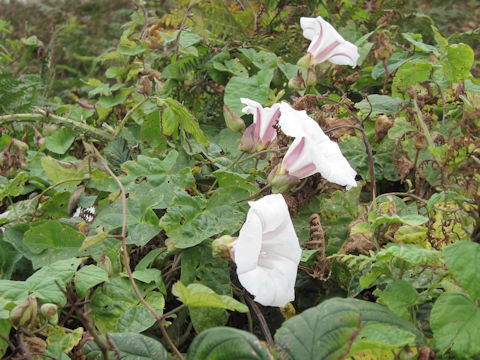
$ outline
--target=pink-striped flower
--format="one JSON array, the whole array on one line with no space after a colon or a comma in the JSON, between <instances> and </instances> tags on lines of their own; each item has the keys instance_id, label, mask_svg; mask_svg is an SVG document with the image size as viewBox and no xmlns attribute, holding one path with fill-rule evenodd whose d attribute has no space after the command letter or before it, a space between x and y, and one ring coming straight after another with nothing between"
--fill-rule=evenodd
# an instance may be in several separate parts
<instances>
[{"instance_id":1,"label":"pink-striped flower","mask_svg":"<svg viewBox=\"0 0 480 360\"><path fill-rule=\"evenodd\" d=\"M326 60L328 60L334 64L356 66L359 55L357 47L353 44L345 40L335 29L332 25L319 16L316 18L301 17L300 22L303 32L303 36L311 41L307 53L298 63L305 65L318 64Z\"/></svg>"},{"instance_id":2,"label":"pink-striped flower","mask_svg":"<svg viewBox=\"0 0 480 360\"><path fill-rule=\"evenodd\" d=\"M291 185L295 179L302 179L319 172L326 180L343 186L346 186L347 190L357 185L355 179L356 173L342 154L340 149L337 143L330 140L320 127L316 121L309 117L305 111L298 111L294 109L288 104L283 101L280 105L281 115L279 121L280 128L287 135L295 138L284 157L279 167L275 170L275 174L271 180L273 188L278 192L282 192Z\"/></svg>"},{"instance_id":3,"label":"pink-striped flower","mask_svg":"<svg viewBox=\"0 0 480 360\"><path fill-rule=\"evenodd\" d=\"M260 151L268 147L268 145L276 138L276 131L274 127L277 123L280 116L279 104L275 104L270 108L263 108L262 105L255 101L245 98L241 98L240 101L246 105L242 110L245 114L253 114L253 124L246 129L242 138L240 149L244 151L251 152Z\"/></svg>"}]
</instances>

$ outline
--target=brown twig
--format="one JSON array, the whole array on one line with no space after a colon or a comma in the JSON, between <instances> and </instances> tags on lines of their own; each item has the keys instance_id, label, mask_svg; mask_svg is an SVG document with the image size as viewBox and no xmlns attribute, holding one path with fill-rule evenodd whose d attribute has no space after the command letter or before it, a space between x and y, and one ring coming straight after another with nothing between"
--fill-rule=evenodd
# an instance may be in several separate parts
<instances>
[{"instance_id":1,"label":"brown twig","mask_svg":"<svg viewBox=\"0 0 480 360\"><path fill-rule=\"evenodd\" d=\"M186 21L187 20L191 10L192 6L195 1L196 0L190 0L183 18L179 28L174 47L175 47L176 57L176 61L178 62L180 54L179 53L180 40L181 34L184 28Z\"/></svg>"},{"instance_id":2,"label":"brown twig","mask_svg":"<svg viewBox=\"0 0 480 360\"><path fill-rule=\"evenodd\" d=\"M118 178L109 167L105 160L93 144L85 144L87 149L91 151L99 162L101 163L105 170L115 181L120 189L122 205L122 226L121 235L122 249L125 266L131 284L137 297L144 306L152 313L160 327L162 333L172 350L177 356L179 359L184 360L184 358L171 339L166 330L163 324L164 317L160 316L151 305L146 302L139 290L135 282L130 265L130 260L126 242L127 230L126 232L127 216L126 211L127 207L126 202L126 194L124 186Z\"/></svg>"},{"instance_id":3,"label":"brown twig","mask_svg":"<svg viewBox=\"0 0 480 360\"><path fill-rule=\"evenodd\" d=\"M32 355L30 351L26 346L24 340L23 333L21 330L18 335L19 346L24 356L27 360L34 360Z\"/></svg>"},{"instance_id":4,"label":"brown twig","mask_svg":"<svg viewBox=\"0 0 480 360\"><path fill-rule=\"evenodd\" d=\"M93 337L93 340L99 348L102 354L104 360L110 360L110 355L108 351L111 347L105 342L104 342L87 316L82 310L75 307L75 312L79 318L83 325L87 330L89 334ZM55 282L57 286L67 299L69 302L76 303L76 301L71 301L70 297L68 293L61 285L56 279Z\"/></svg>"},{"instance_id":5,"label":"brown twig","mask_svg":"<svg viewBox=\"0 0 480 360\"><path fill-rule=\"evenodd\" d=\"M55 360L59 360L59 359L51 355L44 353L32 353L32 355L35 355L49 358Z\"/></svg>"},{"instance_id":6,"label":"brown twig","mask_svg":"<svg viewBox=\"0 0 480 360\"><path fill-rule=\"evenodd\" d=\"M10 340L2 334L0 332L0 339L1 339L6 342L12 351L15 351L16 349L16 348Z\"/></svg>"}]
</instances>

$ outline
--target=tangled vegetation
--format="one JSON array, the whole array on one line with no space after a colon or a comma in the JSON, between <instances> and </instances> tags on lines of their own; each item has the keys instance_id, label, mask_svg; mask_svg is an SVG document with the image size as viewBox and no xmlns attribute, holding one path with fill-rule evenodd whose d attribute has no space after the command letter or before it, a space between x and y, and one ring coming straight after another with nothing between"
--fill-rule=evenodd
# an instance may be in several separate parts
<instances>
[{"instance_id":1,"label":"tangled vegetation","mask_svg":"<svg viewBox=\"0 0 480 360\"><path fill-rule=\"evenodd\" d=\"M75 1L9 2L0 3L0 342L0 354L5 359L295 359L480 359L480 87L478 7L473 2L431 1L418 5L405 0L285 1L281 0ZM295 300L280 308L257 304L237 276L234 252L216 245L238 234L254 201L265 197L281 191L302 251L295 284ZM292 141L280 123L269 146L245 149L241 134L253 116L243 114L241 98L253 99L265 108L288 102L295 112L305 111L338 146L355 173L357 186L339 186L318 173L281 185L273 181ZM357 66L336 65L328 61L304 67L309 41L303 37L300 18L321 16L358 49Z\"/></svg>"}]
</instances>

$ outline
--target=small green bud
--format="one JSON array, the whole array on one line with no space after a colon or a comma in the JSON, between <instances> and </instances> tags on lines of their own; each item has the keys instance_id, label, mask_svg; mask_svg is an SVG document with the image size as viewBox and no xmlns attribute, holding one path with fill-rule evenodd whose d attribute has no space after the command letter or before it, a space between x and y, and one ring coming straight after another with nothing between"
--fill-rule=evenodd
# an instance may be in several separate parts
<instances>
[{"instance_id":1,"label":"small green bud","mask_svg":"<svg viewBox=\"0 0 480 360\"><path fill-rule=\"evenodd\" d=\"M58 321L57 305L50 303L44 303L40 308L40 312L41 314L50 324L55 325L59 322Z\"/></svg>"},{"instance_id":2,"label":"small green bud","mask_svg":"<svg viewBox=\"0 0 480 360\"><path fill-rule=\"evenodd\" d=\"M113 274L113 269L111 261L109 257L107 256L102 252L102 253L98 262L97 261L97 266L105 271L110 276L114 275Z\"/></svg>"},{"instance_id":3,"label":"small green bud","mask_svg":"<svg viewBox=\"0 0 480 360\"><path fill-rule=\"evenodd\" d=\"M231 258L230 252L232 245L235 240L232 236L228 235L224 235L212 241L212 253L213 257L221 257L229 259Z\"/></svg>"},{"instance_id":4,"label":"small green bud","mask_svg":"<svg viewBox=\"0 0 480 360\"><path fill-rule=\"evenodd\" d=\"M44 136L48 136L53 134L58 130L59 126L55 124L44 124L43 127L43 134Z\"/></svg>"},{"instance_id":5,"label":"small green bud","mask_svg":"<svg viewBox=\"0 0 480 360\"><path fill-rule=\"evenodd\" d=\"M284 193L294 186L298 183L300 179L294 176L290 175L286 172L282 170L280 166L277 165L269 174L267 177L267 180L272 187L272 193Z\"/></svg>"},{"instance_id":6,"label":"small green bud","mask_svg":"<svg viewBox=\"0 0 480 360\"><path fill-rule=\"evenodd\" d=\"M29 145L22 141L17 139L13 139L13 143L20 151L25 152L29 149Z\"/></svg>"},{"instance_id":7,"label":"small green bud","mask_svg":"<svg viewBox=\"0 0 480 360\"><path fill-rule=\"evenodd\" d=\"M167 251L171 254L177 254L182 250L180 249L179 249L171 238L167 238L165 241L165 245L167 249Z\"/></svg>"},{"instance_id":8,"label":"small green bud","mask_svg":"<svg viewBox=\"0 0 480 360\"><path fill-rule=\"evenodd\" d=\"M28 296L30 297L25 298L21 303L11 310L10 314L9 319L12 323L14 327L28 327L32 325L35 321L37 316L37 299L32 297Z\"/></svg>"},{"instance_id":9,"label":"small green bud","mask_svg":"<svg viewBox=\"0 0 480 360\"><path fill-rule=\"evenodd\" d=\"M241 131L245 128L245 124L242 118L240 117L234 112L225 104L224 103L223 110L224 118L227 126L231 131L237 132Z\"/></svg>"},{"instance_id":10,"label":"small green bud","mask_svg":"<svg viewBox=\"0 0 480 360\"><path fill-rule=\"evenodd\" d=\"M302 58L298 60L297 65L304 68L308 68L312 65L314 64L314 59L312 55L313 54L308 53L307 54L302 57Z\"/></svg>"},{"instance_id":11,"label":"small green bud","mask_svg":"<svg viewBox=\"0 0 480 360\"><path fill-rule=\"evenodd\" d=\"M254 123L249 126L246 129L243 134L239 148L242 151L250 153L253 153L257 151L257 146L258 146L257 142L255 138L255 127L256 125Z\"/></svg>"},{"instance_id":12,"label":"small green bud","mask_svg":"<svg viewBox=\"0 0 480 360\"><path fill-rule=\"evenodd\" d=\"M308 86L314 86L317 84L317 80L315 66L310 66L307 71L306 84Z\"/></svg>"},{"instance_id":13,"label":"small green bud","mask_svg":"<svg viewBox=\"0 0 480 360\"><path fill-rule=\"evenodd\" d=\"M305 89L305 82L303 78L302 74L300 70L298 70L297 74L298 75L289 80L288 87L293 89L296 90L301 90Z\"/></svg>"}]
</instances>

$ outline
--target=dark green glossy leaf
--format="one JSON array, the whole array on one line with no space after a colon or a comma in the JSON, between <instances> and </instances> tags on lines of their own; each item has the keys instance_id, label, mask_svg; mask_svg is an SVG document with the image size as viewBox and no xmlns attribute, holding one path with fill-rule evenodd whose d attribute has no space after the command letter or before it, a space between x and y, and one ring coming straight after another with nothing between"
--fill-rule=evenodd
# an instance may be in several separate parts
<instances>
[{"instance_id":1,"label":"dark green glossy leaf","mask_svg":"<svg viewBox=\"0 0 480 360\"><path fill-rule=\"evenodd\" d=\"M269 352L255 336L245 331L232 328L223 327L219 327L204 331L195 338L188 351L188 360L221 360L230 359L259 360L272 360L273 358Z\"/></svg>"},{"instance_id":2,"label":"dark green glossy leaf","mask_svg":"<svg viewBox=\"0 0 480 360\"><path fill-rule=\"evenodd\" d=\"M435 348L439 350L442 354L449 351L458 358L467 358L471 356L480 354L480 323L480 308L469 297L461 293L449 292L441 295L435 303L432 309L430 317L430 325L434 334Z\"/></svg>"},{"instance_id":3,"label":"dark green glossy leaf","mask_svg":"<svg viewBox=\"0 0 480 360\"><path fill-rule=\"evenodd\" d=\"M475 300L480 297L480 244L469 241L459 241L443 249L443 254L448 270L452 273L456 280L467 290L471 297Z\"/></svg>"},{"instance_id":4,"label":"dark green glossy leaf","mask_svg":"<svg viewBox=\"0 0 480 360\"><path fill-rule=\"evenodd\" d=\"M410 323L400 318L381 305L360 300L332 298L313 308L309 309L285 322L275 335L275 342L282 359L295 360L334 359L349 352L352 340L356 338L363 327L374 324L381 324L395 327L413 334L417 342L422 343L426 342L423 335Z\"/></svg>"},{"instance_id":5,"label":"dark green glossy leaf","mask_svg":"<svg viewBox=\"0 0 480 360\"><path fill-rule=\"evenodd\" d=\"M162 344L158 341L144 335L136 333L109 333L109 339L115 348L119 350L120 359L125 360L168 360L168 355ZM90 341L85 344L84 353L89 359L103 360L104 358L101 351L93 341ZM115 358L115 352L111 351L110 354L110 358Z\"/></svg>"}]
</instances>

